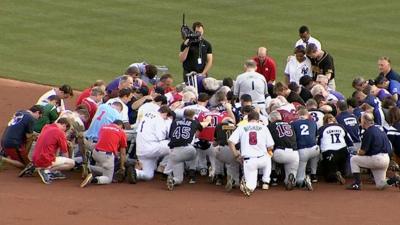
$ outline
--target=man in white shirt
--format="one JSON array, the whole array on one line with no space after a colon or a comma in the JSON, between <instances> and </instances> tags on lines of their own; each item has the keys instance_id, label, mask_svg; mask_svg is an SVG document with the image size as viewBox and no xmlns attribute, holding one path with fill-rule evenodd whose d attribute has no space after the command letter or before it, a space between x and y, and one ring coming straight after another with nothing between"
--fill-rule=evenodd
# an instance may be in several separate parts
<instances>
[{"instance_id":1,"label":"man in white shirt","mask_svg":"<svg viewBox=\"0 0 400 225\"><path fill-rule=\"evenodd\" d=\"M130 128L128 112L128 107L126 104L130 101L133 96L133 92L131 88L124 88L119 91L119 97L110 99L105 103L110 105L115 102L119 102L121 103L123 107L121 113L120 111L121 117L122 122L123 120L124 125L124 129L132 129Z\"/></svg>"},{"instance_id":2,"label":"man in white shirt","mask_svg":"<svg viewBox=\"0 0 400 225\"><path fill-rule=\"evenodd\" d=\"M289 56L287 62L284 73L286 76L286 83L288 84L291 82L295 82L298 84L301 77L305 76L309 76L312 77L312 70L311 63L310 59L307 58L305 54L305 48L302 44L298 46L297 45L294 51L294 55Z\"/></svg>"},{"instance_id":3,"label":"man in white shirt","mask_svg":"<svg viewBox=\"0 0 400 225\"><path fill-rule=\"evenodd\" d=\"M265 96L268 92L268 86L264 76L256 72L256 64L254 60L247 60L244 65L245 69L245 73L238 75L234 87L234 95L239 98L244 94L248 94L251 96L253 103L258 104L260 108L264 113L265 109Z\"/></svg>"},{"instance_id":4,"label":"man in white shirt","mask_svg":"<svg viewBox=\"0 0 400 225\"><path fill-rule=\"evenodd\" d=\"M158 95L151 101L144 103L138 110L138 114L136 124L139 124L142 120L143 119L145 114L149 112L157 112L160 108L162 105L166 105L167 103L166 97L162 95Z\"/></svg>"},{"instance_id":5,"label":"man in white shirt","mask_svg":"<svg viewBox=\"0 0 400 225\"><path fill-rule=\"evenodd\" d=\"M36 104L38 105L42 105L43 106L48 104L48 97L55 95L59 96L61 100L60 106L56 108L59 113L65 110L65 105L63 100L66 99L67 99L73 96L73 91L71 87L71 86L63 84L59 89L54 88L50 90L41 96L38 100Z\"/></svg>"},{"instance_id":6,"label":"man in white shirt","mask_svg":"<svg viewBox=\"0 0 400 225\"><path fill-rule=\"evenodd\" d=\"M255 190L257 183L257 174L259 169L263 170L263 175L262 179L263 183L262 189L268 189L269 185L271 169L271 157L274 144L275 144L270 132L266 126L258 122L259 120L259 114L253 110L248 116L248 123L237 128L228 139L228 144L235 157L240 161L243 161L244 180L241 183L240 188L245 195L248 196ZM235 148L236 143L240 143L240 152Z\"/></svg>"},{"instance_id":7,"label":"man in white shirt","mask_svg":"<svg viewBox=\"0 0 400 225\"><path fill-rule=\"evenodd\" d=\"M168 118L172 115L170 110L167 106L163 106L156 112L147 112L143 117L137 128L136 147L136 152L139 161L142 166L142 169L136 169L136 178L139 180L151 180L154 176L154 172L157 167L157 161L162 158L166 161L165 157L169 154L170 150L168 145L169 141L168 139L170 126L172 121Z\"/></svg>"},{"instance_id":8,"label":"man in white shirt","mask_svg":"<svg viewBox=\"0 0 400 225\"><path fill-rule=\"evenodd\" d=\"M296 43L294 47L296 47L300 45L302 45L306 48L308 44L312 43L316 45L319 50L321 50L321 44L318 40L314 38L310 35L310 31L308 27L304 25L299 28L299 34L300 38Z\"/></svg>"}]
</instances>

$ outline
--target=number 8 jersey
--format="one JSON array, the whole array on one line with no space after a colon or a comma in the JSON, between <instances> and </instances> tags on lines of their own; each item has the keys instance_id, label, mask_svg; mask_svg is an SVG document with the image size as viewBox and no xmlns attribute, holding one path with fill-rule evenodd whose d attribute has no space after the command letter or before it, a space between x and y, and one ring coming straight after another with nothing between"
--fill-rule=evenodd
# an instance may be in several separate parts
<instances>
[{"instance_id":1,"label":"number 8 jersey","mask_svg":"<svg viewBox=\"0 0 400 225\"><path fill-rule=\"evenodd\" d=\"M249 123L237 127L237 128L232 134L229 139L232 143L236 144L240 142L241 156L250 158L262 156L266 154L267 148L271 147L275 144L270 132L266 126L260 123L256 122L249 122Z\"/></svg>"}]
</instances>

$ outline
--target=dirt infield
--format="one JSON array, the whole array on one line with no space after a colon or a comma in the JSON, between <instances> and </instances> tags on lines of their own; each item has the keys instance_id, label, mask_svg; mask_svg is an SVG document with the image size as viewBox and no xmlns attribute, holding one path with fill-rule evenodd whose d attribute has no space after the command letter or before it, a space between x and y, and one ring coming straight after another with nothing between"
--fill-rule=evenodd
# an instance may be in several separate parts
<instances>
[{"instance_id":1,"label":"dirt infield","mask_svg":"<svg viewBox=\"0 0 400 225\"><path fill-rule=\"evenodd\" d=\"M79 174L72 172L66 173L69 179L54 182L50 185L43 185L37 176L28 178L17 178L18 170L7 166L0 174L0 225L41 224L61 225L112 224L180 224L184 225L195 224L279 224L330 225L345 224L382 225L397 224L398 206L400 202L400 190L393 188L389 188L383 191L376 190L372 184L365 184L363 191L348 191L342 186L322 182L314 186L315 191L309 192L303 190L285 191L282 186L275 187L267 191L258 190L249 198L245 198L237 189L230 193L226 193L223 188L208 184L205 180L201 180L195 185L184 184L171 192L166 190L165 182L158 177L152 182L141 182L135 185L123 184L115 184L103 186L89 186L84 189L79 188L80 179ZM0 125L2 131L13 112L29 107L50 87L0 79Z\"/></svg>"}]
</instances>

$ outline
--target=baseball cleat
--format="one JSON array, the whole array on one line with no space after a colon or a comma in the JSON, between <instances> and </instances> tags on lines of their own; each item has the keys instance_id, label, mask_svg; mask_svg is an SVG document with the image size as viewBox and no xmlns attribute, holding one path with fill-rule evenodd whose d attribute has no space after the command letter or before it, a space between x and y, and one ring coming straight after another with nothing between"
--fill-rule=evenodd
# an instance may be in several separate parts
<instances>
[{"instance_id":1,"label":"baseball cleat","mask_svg":"<svg viewBox=\"0 0 400 225\"><path fill-rule=\"evenodd\" d=\"M227 175L227 181L225 186L225 190L228 191L228 192L232 190L233 186L233 180L231 176L229 175Z\"/></svg>"},{"instance_id":2,"label":"baseball cleat","mask_svg":"<svg viewBox=\"0 0 400 225\"><path fill-rule=\"evenodd\" d=\"M21 171L18 176L18 177L31 176L32 176L35 170L35 168L32 162L30 162L30 163L26 165L26 167L22 170Z\"/></svg>"},{"instance_id":3,"label":"baseball cleat","mask_svg":"<svg viewBox=\"0 0 400 225\"><path fill-rule=\"evenodd\" d=\"M216 175L215 184L217 186L221 186L223 183L222 175Z\"/></svg>"},{"instance_id":4,"label":"baseball cleat","mask_svg":"<svg viewBox=\"0 0 400 225\"><path fill-rule=\"evenodd\" d=\"M167 179L167 187L169 191L172 191L174 188L174 183L175 183L172 175L169 175Z\"/></svg>"},{"instance_id":5,"label":"baseball cleat","mask_svg":"<svg viewBox=\"0 0 400 225\"><path fill-rule=\"evenodd\" d=\"M347 190L361 190L361 185L357 183L354 183L346 187Z\"/></svg>"},{"instance_id":6,"label":"baseball cleat","mask_svg":"<svg viewBox=\"0 0 400 225\"><path fill-rule=\"evenodd\" d=\"M317 183L318 181L317 175L315 174L311 174L310 177L312 183Z\"/></svg>"},{"instance_id":7,"label":"baseball cleat","mask_svg":"<svg viewBox=\"0 0 400 225\"><path fill-rule=\"evenodd\" d=\"M313 191L312 183L310 178L307 174L304 180L304 186L305 186L307 190L312 191Z\"/></svg>"},{"instance_id":8,"label":"baseball cleat","mask_svg":"<svg viewBox=\"0 0 400 225\"><path fill-rule=\"evenodd\" d=\"M245 182L243 178L240 183L240 189L246 197L249 197L251 194L251 192L249 188L247 187Z\"/></svg>"},{"instance_id":9,"label":"baseball cleat","mask_svg":"<svg viewBox=\"0 0 400 225\"><path fill-rule=\"evenodd\" d=\"M90 172L82 182L80 185L81 188L83 188L87 186L93 179L93 174L91 173Z\"/></svg>"},{"instance_id":10,"label":"baseball cleat","mask_svg":"<svg viewBox=\"0 0 400 225\"><path fill-rule=\"evenodd\" d=\"M288 180L286 184L286 189L289 190L293 190L293 188L294 188L296 184L295 183L295 178L293 173L290 173L288 177Z\"/></svg>"},{"instance_id":11,"label":"baseball cleat","mask_svg":"<svg viewBox=\"0 0 400 225\"><path fill-rule=\"evenodd\" d=\"M51 179L48 173L46 173L44 169L40 169L37 171L41 179L44 184L49 184L51 183Z\"/></svg>"},{"instance_id":12,"label":"baseball cleat","mask_svg":"<svg viewBox=\"0 0 400 225\"><path fill-rule=\"evenodd\" d=\"M277 186L278 184L278 179L276 178L272 178L271 181L271 186Z\"/></svg>"},{"instance_id":13,"label":"baseball cleat","mask_svg":"<svg viewBox=\"0 0 400 225\"><path fill-rule=\"evenodd\" d=\"M66 175L65 175L59 171L53 171L49 173L49 175L52 181L53 180L62 180L67 178Z\"/></svg>"},{"instance_id":14,"label":"baseball cleat","mask_svg":"<svg viewBox=\"0 0 400 225\"><path fill-rule=\"evenodd\" d=\"M200 175L203 176L207 176L208 172L209 171L205 168L201 168L203 169L200 169Z\"/></svg>"},{"instance_id":15,"label":"baseball cleat","mask_svg":"<svg viewBox=\"0 0 400 225\"><path fill-rule=\"evenodd\" d=\"M265 182L263 182L261 188L264 190L268 190L269 188L269 183Z\"/></svg>"},{"instance_id":16,"label":"baseball cleat","mask_svg":"<svg viewBox=\"0 0 400 225\"><path fill-rule=\"evenodd\" d=\"M126 171L127 169L127 179L130 184L136 184L137 180L137 177L136 170L132 165L128 165L130 166L127 166Z\"/></svg>"},{"instance_id":17,"label":"baseball cleat","mask_svg":"<svg viewBox=\"0 0 400 225\"><path fill-rule=\"evenodd\" d=\"M82 178L86 178L89 173L89 171L88 164L84 163L82 165Z\"/></svg>"},{"instance_id":18,"label":"baseball cleat","mask_svg":"<svg viewBox=\"0 0 400 225\"><path fill-rule=\"evenodd\" d=\"M343 177L340 171L337 171L336 174L337 181L342 185L346 184L346 181Z\"/></svg>"}]
</instances>

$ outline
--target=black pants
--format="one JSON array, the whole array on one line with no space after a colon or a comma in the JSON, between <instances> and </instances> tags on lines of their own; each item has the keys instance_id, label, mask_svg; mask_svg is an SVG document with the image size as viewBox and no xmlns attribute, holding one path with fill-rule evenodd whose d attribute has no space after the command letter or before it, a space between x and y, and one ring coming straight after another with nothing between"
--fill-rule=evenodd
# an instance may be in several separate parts
<instances>
[{"instance_id":1,"label":"black pants","mask_svg":"<svg viewBox=\"0 0 400 225\"><path fill-rule=\"evenodd\" d=\"M346 147L339 150L329 150L322 153L322 157L323 157L321 165L322 166L322 170L324 177L327 182L335 182L337 181L336 176L336 172L339 171L343 174L345 173L346 163L347 159L349 156L348 152Z\"/></svg>"}]
</instances>

